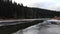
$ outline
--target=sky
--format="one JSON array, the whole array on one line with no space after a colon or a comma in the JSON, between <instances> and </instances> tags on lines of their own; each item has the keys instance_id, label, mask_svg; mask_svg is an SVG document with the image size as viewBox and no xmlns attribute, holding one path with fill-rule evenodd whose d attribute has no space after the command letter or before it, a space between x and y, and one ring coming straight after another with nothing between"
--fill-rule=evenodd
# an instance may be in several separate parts
<instances>
[{"instance_id":1,"label":"sky","mask_svg":"<svg viewBox=\"0 0 60 34\"><path fill-rule=\"evenodd\" d=\"M41 8L45 9L52 10L60 11L60 0L12 0L14 3L14 1L18 3L22 3L24 6L33 7Z\"/></svg>"}]
</instances>

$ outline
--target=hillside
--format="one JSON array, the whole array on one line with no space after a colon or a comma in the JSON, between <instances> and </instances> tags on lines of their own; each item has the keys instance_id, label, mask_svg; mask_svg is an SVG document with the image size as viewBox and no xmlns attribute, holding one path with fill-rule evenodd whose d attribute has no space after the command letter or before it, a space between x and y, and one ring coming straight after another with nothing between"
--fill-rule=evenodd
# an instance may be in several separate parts
<instances>
[{"instance_id":1,"label":"hillside","mask_svg":"<svg viewBox=\"0 0 60 34\"><path fill-rule=\"evenodd\" d=\"M12 18L15 19L28 19L41 18L50 18L55 16L58 15L60 16L60 12L49 10L38 8L33 8L25 6L22 5L24 4L17 4L16 2L12 3L12 1L9 1L5 2L1 0L0 1L0 18L5 19L5 18L8 19Z\"/></svg>"}]
</instances>

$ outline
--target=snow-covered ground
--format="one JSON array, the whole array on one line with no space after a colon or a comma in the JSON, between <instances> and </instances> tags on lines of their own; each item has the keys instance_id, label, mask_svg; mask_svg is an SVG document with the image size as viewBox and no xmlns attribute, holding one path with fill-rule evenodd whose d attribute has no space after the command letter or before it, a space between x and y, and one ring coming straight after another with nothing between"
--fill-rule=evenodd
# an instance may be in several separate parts
<instances>
[{"instance_id":1,"label":"snow-covered ground","mask_svg":"<svg viewBox=\"0 0 60 34\"><path fill-rule=\"evenodd\" d=\"M60 25L54 24L47 25L43 26L39 25L42 23L37 23L39 24L34 25L22 30L20 30L15 33L12 34L60 34Z\"/></svg>"},{"instance_id":2,"label":"snow-covered ground","mask_svg":"<svg viewBox=\"0 0 60 34\"><path fill-rule=\"evenodd\" d=\"M41 29L40 26L36 25L34 25L32 26L25 29L24 28L22 33L25 34L60 34L60 25L53 25L43 26ZM16 33L14 34L21 34L21 30L20 30Z\"/></svg>"}]
</instances>

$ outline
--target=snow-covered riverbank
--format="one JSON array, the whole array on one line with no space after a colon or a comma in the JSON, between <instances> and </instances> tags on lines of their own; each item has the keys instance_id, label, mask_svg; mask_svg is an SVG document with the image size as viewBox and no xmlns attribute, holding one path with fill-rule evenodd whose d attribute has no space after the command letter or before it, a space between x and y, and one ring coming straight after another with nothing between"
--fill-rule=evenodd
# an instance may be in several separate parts
<instances>
[{"instance_id":1,"label":"snow-covered riverbank","mask_svg":"<svg viewBox=\"0 0 60 34\"><path fill-rule=\"evenodd\" d=\"M34 25L22 30L22 33L20 29L18 32L14 33L15 34L22 34L20 33L25 34L60 34L60 25L57 25L53 24L44 26L40 26L40 22L39 24Z\"/></svg>"}]
</instances>

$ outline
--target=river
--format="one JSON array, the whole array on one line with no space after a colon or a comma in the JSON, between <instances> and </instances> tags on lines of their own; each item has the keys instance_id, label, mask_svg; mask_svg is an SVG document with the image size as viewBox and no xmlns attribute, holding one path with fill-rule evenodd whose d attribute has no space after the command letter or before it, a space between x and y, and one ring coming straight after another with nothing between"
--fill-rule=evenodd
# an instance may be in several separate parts
<instances>
[{"instance_id":1,"label":"river","mask_svg":"<svg viewBox=\"0 0 60 34\"><path fill-rule=\"evenodd\" d=\"M40 26L41 23L37 23L39 24L33 25L22 30L20 30L12 34L60 34L60 25L54 24L47 25L43 26Z\"/></svg>"},{"instance_id":2,"label":"river","mask_svg":"<svg viewBox=\"0 0 60 34\"><path fill-rule=\"evenodd\" d=\"M60 25L58 24L52 24L41 26L41 23L38 23L34 25L33 26L32 22L23 22L25 23L21 22L12 22L8 23L7 21L7 23L3 22L4 23L0 23L0 34L60 34ZM21 23L23 24L20 24ZM29 25L28 26L28 24L29 24ZM32 25L31 26L31 24L32 24ZM9 25L10 25L10 26L9 27ZM2 27L1 28L1 26L2 26ZM27 27L24 27L25 26ZM23 28L23 29L22 30L22 28Z\"/></svg>"}]
</instances>

